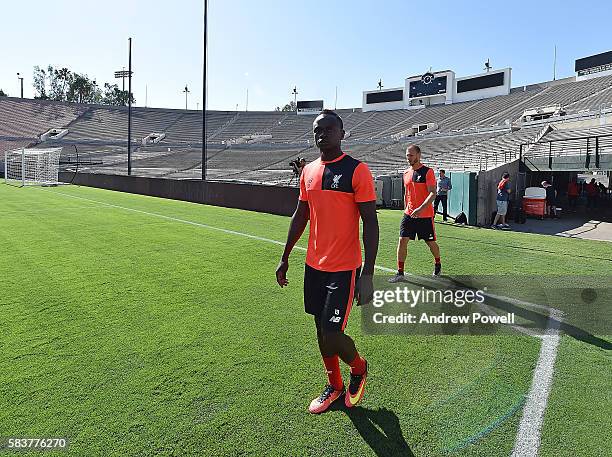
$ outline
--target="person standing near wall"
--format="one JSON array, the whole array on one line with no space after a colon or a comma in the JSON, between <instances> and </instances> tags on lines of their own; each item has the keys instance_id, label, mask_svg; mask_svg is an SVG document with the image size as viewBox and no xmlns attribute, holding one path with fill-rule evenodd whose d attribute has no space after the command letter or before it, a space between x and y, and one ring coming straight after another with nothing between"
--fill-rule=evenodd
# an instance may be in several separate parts
<instances>
[{"instance_id":1,"label":"person standing near wall","mask_svg":"<svg viewBox=\"0 0 612 457\"><path fill-rule=\"evenodd\" d=\"M497 205L497 212L491 228L498 229L508 229L510 226L506 222L505 218L507 213L509 202L509 197L511 192L510 183L510 177L508 171L502 174L502 178L498 184L496 201Z\"/></svg>"},{"instance_id":2,"label":"person standing near wall","mask_svg":"<svg viewBox=\"0 0 612 457\"><path fill-rule=\"evenodd\" d=\"M546 192L546 199L547 213L550 218L557 218L556 203L556 199L557 193L551 183L545 180L541 183Z\"/></svg>"},{"instance_id":3,"label":"person standing near wall","mask_svg":"<svg viewBox=\"0 0 612 457\"><path fill-rule=\"evenodd\" d=\"M452 188L451 180L445 174L445 170L440 170L439 175L439 179L437 183L437 194L434 203L434 209L435 213L438 213L438 209L439 203L442 203L443 217L443 221L447 221L448 214L447 213L448 197L448 193Z\"/></svg>"}]
</instances>

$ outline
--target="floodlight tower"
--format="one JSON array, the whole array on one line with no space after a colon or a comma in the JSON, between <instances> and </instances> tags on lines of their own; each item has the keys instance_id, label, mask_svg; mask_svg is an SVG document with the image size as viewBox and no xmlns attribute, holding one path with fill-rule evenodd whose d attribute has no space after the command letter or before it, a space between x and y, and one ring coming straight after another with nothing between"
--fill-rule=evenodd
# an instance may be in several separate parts
<instances>
[{"instance_id":1,"label":"floodlight tower","mask_svg":"<svg viewBox=\"0 0 612 457\"><path fill-rule=\"evenodd\" d=\"M188 95L190 92L188 88L187 83L183 91L185 94L185 110L188 110Z\"/></svg>"},{"instance_id":2,"label":"floodlight tower","mask_svg":"<svg viewBox=\"0 0 612 457\"><path fill-rule=\"evenodd\" d=\"M132 100L132 39L131 37L127 39L129 43L128 52L128 70L115 71L115 78L125 80L126 76L128 79L128 92L127 96L128 108L128 129L127 152L127 169L128 175L131 175L131 122ZM125 88L123 83L122 97L125 95Z\"/></svg>"},{"instance_id":3,"label":"floodlight tower","mask_svg":"<svg viewBox=\"0 0 612 457\"><path fill-rule=\"evenodd\" d=\"M294 104L296 108L296 112L297 110L297 97L298 93L297 86L294 86L293 91L292 89L292 93L294 96Z\"/></svg>"},{"instance_id":4,"label":"floodlight tower","mask_svg":"<svg viewBox=\"0 0 612 457\"><path fill-rule=\"evenodd\" d=\"M382 83L382 79L380 77L377 85L377 86L379 90L382 90L383 86L384 87Z\"/></svg>"}]
</instances>

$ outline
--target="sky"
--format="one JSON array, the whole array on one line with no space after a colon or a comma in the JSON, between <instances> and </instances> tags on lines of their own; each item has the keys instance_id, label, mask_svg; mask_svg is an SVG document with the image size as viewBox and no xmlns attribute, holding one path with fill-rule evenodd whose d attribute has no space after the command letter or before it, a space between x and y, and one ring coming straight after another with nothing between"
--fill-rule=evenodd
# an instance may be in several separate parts
<instances>
[{"instance_id":1,"label":"sky","mask_svg":"<svg viewBox=\"0 0 612 457\"><path fill-rule=\"evenodd\" d=\"M327 108L361 107L362 91L375 89L380 77L385 88L403 86L405 77L432 71L452 69L458 77L481 73L488 58L494 68L512 67L512 87L553 79L554 45L557 49L556 78L574 76L574 59L612 49L608 23L612 13L612 2L599 0L586 2L528 1L377 0L208 0L208 109L231 110L271 110L293 100L292 89L297 86L299 100L323 99ZM133 90L137 106L185 108L184 85L189 86L188 108L202 108L203 0L53 0L2 1L0 36L0 88L11 96L19 96L18 71L24 76L24 96L33 98L32 77L34 65L64 67L97 80L98 84L116 82L113 72L128 66L128 36L133 38Z\"/></svg>"}]
</instances>

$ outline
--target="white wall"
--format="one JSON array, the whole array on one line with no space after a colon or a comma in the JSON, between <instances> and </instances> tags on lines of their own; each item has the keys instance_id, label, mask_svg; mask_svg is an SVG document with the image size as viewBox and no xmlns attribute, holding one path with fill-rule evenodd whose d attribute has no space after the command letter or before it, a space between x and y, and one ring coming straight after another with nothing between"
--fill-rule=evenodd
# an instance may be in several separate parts
<instances>
[{"instance_id":1,"label":"white wall","mask_svg":"<svg viewBox=\"0 0 612 457\"><path fill-rule=\"evenodd\" d=\"M456 92L457 84L454 85L453 90L453 97L452 95L453 102L460 102L476 100L502 95L507 95L510 93L511 83L511 68L505 68L505 69L482 73L465 77L456 78L455 82L476 77L489 75L502 72L504 73L504 85L496 87L477 90L459 93Z\"/></svg>"},{"instance_id":2,"label":"white wall","mask_svg":"<svg viewBox=\"0 0 612 457\"><path fill-rule=\"evenodd\" d=\"M448 104L467 101L478 100L503 95L509 95L511 86L511 68L506 68L486 73L482 73L460 78L455 78L455 73L451 70L433 72L435 77L446 76L447 80L446 94L440 94L432 96L409 98L410 88L410 82L420 80L422 76L420 75L409 77L405 79L404 87L392 88L381 91L404 90L404 97L402 101L371 104L366 104L366 96L371 93L382 92L377 90L369 91L363 91L362 104L362 109L364 112L371 111L379 111L403 109L411 109L414 107L420 107L419 100L423 100L423 103L429 106L440 104ZM460 93L456 91L458 81L480 76L483 76L500 72L504 72L504 84L501 86ZM603 76L605 73L599 73L595 76Z\"/></svg>"},{"instance_id":3,"label":"white wall","mask_svg":"<svg viewBox=\"0 0 612 457\"><path fill-rule=\"evenodd\" d=\"M593 73L581 76L576 75L576 81L581 81L595 78L599 77L612 75L612 69L608 70L602 71L601 72Z\"/></svg>"}]
</instances>

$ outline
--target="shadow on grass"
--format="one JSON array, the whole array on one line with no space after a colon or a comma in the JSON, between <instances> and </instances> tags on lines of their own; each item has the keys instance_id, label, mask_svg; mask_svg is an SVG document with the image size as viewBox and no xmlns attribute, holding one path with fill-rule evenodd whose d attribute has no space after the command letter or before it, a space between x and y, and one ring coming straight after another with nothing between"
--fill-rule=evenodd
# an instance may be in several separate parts
<instances>
[{"instance_id":1,"label":"shadow on grass","mask_svg":"<svg viewBox=\"0 0 612 457\"><path fill-rule=\"evenodd\" d=\"M335 403L330 409L342 410L350 419L361 436L367 444L377 456L415 456L410 448L403 435L397 415L393 412L385 408L375 409L369 409L358 406L348 409Z\"/></svg>"}]
</instances>

